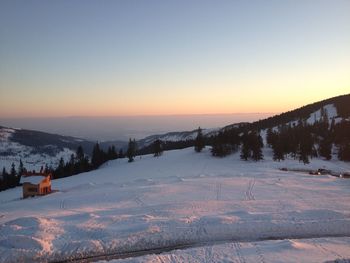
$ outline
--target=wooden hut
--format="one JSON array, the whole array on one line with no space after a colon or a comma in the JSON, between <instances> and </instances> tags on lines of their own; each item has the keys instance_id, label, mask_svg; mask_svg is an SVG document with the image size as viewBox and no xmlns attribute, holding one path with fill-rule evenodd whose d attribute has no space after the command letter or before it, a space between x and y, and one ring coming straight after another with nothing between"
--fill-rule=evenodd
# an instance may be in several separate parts
<instances>
[{"instance_id":1,"label":"wooden hut","mask_svg":"<svg viewBox=\"0 0 350 263\"><path fill-rule=\"evenodd\" d=\"M39 195L45 195L51 193L51 173L46 173L42 172L38 173L32 172L28 172L30 173L26 173L21 176L20 184L22 184L23 190L23 198L31 197Z\"/></svg>"}]
</instances>

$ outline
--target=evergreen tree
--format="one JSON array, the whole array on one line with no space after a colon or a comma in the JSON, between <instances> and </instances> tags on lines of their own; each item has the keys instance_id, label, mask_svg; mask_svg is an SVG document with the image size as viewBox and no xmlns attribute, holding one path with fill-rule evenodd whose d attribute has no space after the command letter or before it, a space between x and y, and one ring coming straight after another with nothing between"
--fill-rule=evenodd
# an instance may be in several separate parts
<instances>
[{"instance_id":1,"label":"evergreen tree","mask_svg":"<svg viewBox=\"0 0 350 263\"><path fill-rule=\"evenodd\" d=\"M77 162L82 162L84 160L85 156L84 151L82 146L78 146L77 150L76 151L76 158Z\"/></svg>"},{"instance_id":2,"label":"evergreen tree","mask_svg":"<svg viewBox=\"0 0 350 263\"><path fill-rule=\"evenodd\" d=\"M279 143L277 143L273 145L273 160L275 161L279 161L284 160L284 156L283 151L281 146L283 146Z\"/></svg>"},{"instance_id":3,"label":"evergreen tree","mask_svg":"<svg viewBox=\"0 0 350 263\"><path fill-rule=\"evenodd\" d=\"M313 149L314 143L313 144L313 139L310 132L307 129L303 129L299 144L299 161L303 161L304 164L308 164L309 162L309 156L312 156Z\"/></svg>"},{"instance_id":4,"label":"evergreen tree","mask_svg":"<svg viewBox=\"0 0 350 263\"><path fill-rule=\"evenodd\" d=\"M14 162L13 164L12 162L10 174L12 176L16 176L16 171Z\"/></svg>"},{"instance_id":5,"label":"evergreen tree","mask_svg":"<svg viewBox=\"0 0 350 263\"><path fill-rule=\"evenodd\" d=\"M20 163L18 169L18 175L20 178L25 171L25 169L22 161L20 158Z\"/></svg>"},{"instance_id":6,"label":"evergreen tree","mask_svg":"<svg viewBox=\"0 0 350 263\"><path fill-rule=\"evenodd\" d=\"M14 187L18 185L19 181L17 177L17 175L15 165L16 164L12 163L11 168L11 169L10 173L8 177L9 177L9 187Z\"/></svg>"},{"instance_id":7,"label":"evergreen tree","mask_svg":"<svg viewBox=\"0 0 350 263\"><path fill-rule=\"evenodd\" d=\"M128 158L128 162L133 162L134 160L135 155L136 157L136 143L135 139L133 140L131 140L131 137L129 140L128 147L126 155Z\"/></svg>"},{"instance_id":8,"label":"evergreen tree","mask_svg":"<svg viewBox=\"0 0 350 263\"><path fill-rule=\"evenodd\" d=\"M111 146L109 146L108 149L107 154L107 158L108 160L112 160L117 159L118 155L116 152L115 146L113 145Z\"/></svg>"},{"instance_id":9,"label":"evergreen tree","mask_svg":"<svg viewBox=\"0 0 350 263\"><path fill-rule=\"evenodd\" d=\"M98 143L96 143L93 149L91 161L92 167L95 169L99 167L103 162L103 154Z\"/></svg>"},{"instance_id":10,"label":"evergreen tree","mask_svg":"<svg viewBox=\"0 0 350 263\"><path fill-rule=\"evenodd\" d=\"M161 155L162 155L163 151L163 148L162 141L158 139L153 142L153 146L154 156L157 157Z\"/></svg>"},{"instance_id":11,"label":"evergreen tree","mask_svg":"<svg viewBox=\"0 0 350 263\"><path fill-rule=\"evenodd\" d=\"M252 132L250 136L251 136L252 150L252 158L254 161L258 161L263 159L262 146L263 148L263 142L262 138L259 133L253 132Z\"/></svg>"},{"instance_id":12,"label":"evergreen tree","mask_svg":"<svg viewBox=\"0 0 350 263\"><path fill-rule=\"evenodd\" d=\"M75 161L76 159L74 154L71 154L69 162L67 163L68 167L67 168L69 172L69 173L67 174L72 175L76 173Z\"/></svg>"},{"instance_id":13,"label":"evergreen tree","mask_svg":"<svg viewBox=\"0 0 350 263\"><path fill-rule=\"evenodd\" d=\"M197 135L194 143L195 145L194 147L196 152L201 152L204 147L205 147L205 143L204 138L202 133L202 129L199 127L197 131Z\"/></svg>"},{"instance_id":14,"label":"evergreen tree","mask_svg":"<svg viewBox=\"0 0 350 263\"><path fill-rule=\"evenodd\" d=\"M251 156L251 152L249 144L249 136L247 132L244 132L243 136L242 137L242 144L240 158L243 160L247 161Z\"/></svg>"},{"instance_id":15,"label":"evergreen tree","mask_svg":"<svg viewBox=\"0 0 350 263\"><path fill-rule=\"evenodd\" d=\"M327 160L330 160L332 158L331 153L332 147L332 143L329 137L325 137L327 138L322 138L319 145L319 155L323 157Z\"/></svg>"},{"instance_id":16,"label":"evergreen tree","mask_svg":"<svg viewBox=\"0 0 350 263\"><path fill-rule=\"evenodd\" d=\"M4 190L8 188L7 173L5 167L2 168L2 172L1 174L2 178L0 188L0 190Z\"/></svg>"},{"instance_id":17,"label":"evergreen tree","mask_svg":"<svg viewBox=\"0 0 350 263\"><path fill-rule=\"evenodd\" d=\"M211 151L213 156L222 157L229 155L232 151L232 147L230 143L228 142L228 138L226 138L226 134L222 133L224 132L219 132L219 134L215 137L213 142Z\"/></svg>"},{"instance_id":18,"label":"evergreen tree","mask_svg":"<svg viewBox=\"0 0 350 263\"><path fill-rule=\"evenodd\" d=\"M89 171L89 160L87 156L85 154L82 146L79 146L77 149L75 158L74 169L74 174L79 174L77 173L85 172Z\"/></svg>"},{"instance_id":19,"label":"evergreen tree","mask_svg":"<svg viewBox=\"0 0 350 263\"><path fill-rule=\"evenodd\" d=\"M338 156L339 160L346 161L350 161L350 142L343 142L339 147L338 152Z\"/></svg>"},{"instance_id":20,"label":"evergreen tree","mask_svg":"<svg viewBox=\"0 0 350 263\"><path fill-rule=\"evenodd\" d=\"M270 127L267 131L266 136L266 141L268 145L272 147L272 145L274 145L276 141L276 134Z\"/></svg>"},{"instance_id":21,"label":"evergreen tree","mask_svg":"<svg viewBox=\"0 0 350 263\"><path fill-rule=\"evenodd\" d=\"M58 166L54 172L54 177L55 179L60 178L66 177L65 176L65 163L63 158L61 157L59 161L59 162Z\"/></svg>"}]
</instances>

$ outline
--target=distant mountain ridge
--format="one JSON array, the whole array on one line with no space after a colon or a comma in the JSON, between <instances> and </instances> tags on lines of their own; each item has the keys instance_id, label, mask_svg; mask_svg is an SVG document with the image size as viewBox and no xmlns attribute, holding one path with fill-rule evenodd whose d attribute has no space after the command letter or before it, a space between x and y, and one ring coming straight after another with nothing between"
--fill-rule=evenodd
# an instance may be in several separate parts
<instances>
[{"instance_id":1,"label":"distant mountain ridge","mask_svg":"<svg viewBox=\"0 0 350 263\"><path fill-rule=\"evenodd\" d=\"M337 122L350 117L350 94L347 94L327 99L317 102L280 114L261 120L253 122L244 122L231 124L221 128L209 129L203 129L203 136L208 137L213 136L219 132L231 129L232 128L239 128L251 130L259 130L276 127L276 126L293 122L296 122L301 119L309 120L309 122L313 122L315 116L320 119L320 114L316 114L323 107L328 107L330 121L333 117ZM157 139L170 142L194 140L197 134L197 129L191 131L173 132L155 135L152 135L138 141L138 146L141 148L148 146Z\"/></svg>"},{"instance_id":2,"label":"distant mountain ridge","mask_svg":"<svg viewBox=\"0 0 350 263\"><path fill-rule=\"evenodd\" d=\"M244 126L250 129L264 129L271 128L275 127L279 125L285 124L302 119L306 120L313 117L313 115L323 107L329 105L333 105L336 110L336 114L331 117L339 121L342 119L346 119L350 117L350 94L345 94L347 95L343 95L327 99L317 102L303 106L294 110L293 110L261 120L254 122L248 123ZM224 127L223 129L227 129L237 124L233 124Z\"/></svg>"},{"instance_id":3,"label":"distant mountain ridge","mask_svg":"<svg viewBox=\"0 0 350 263\"><path fill-rule=\"evenodd\" d=\"M29 168L44 164L50 164L54 167L58 162L59 158L63 157L67 161L72 153L74 153L78 146L81 145L86 153L90 155L92 151L95 141L87 140L70 136L66 136L31 130L9 128L0 126L0 169L3 165L8 169L13 161L18 166L19 158L28 163L24 165ZM301 119L311 122L319 118L319 112L322 107L328 108L330 120L334 119L336 122L350 118L350 94L348 94L327 99L300 107L300 108L261 120L250 123L248 122L231 124L221 128L207 129L203 129L203 135L208 138L214 136L220 132L233 128L237 128L251 130L261 130L276 127L280 125L295 122ZM141 151L141 153L146 153L150 151L150 146L154 141L158 139L168 143L167 149L186 147L190 146L197 134L197 129L189 131L172 132L148 136L136 142L140 150L148 148L146 151ZM111 145L115 145L116 148L125 150L127 146L127 142L119 141L100 142L101 148L105 150ZM178 145L177 142L187 142Z\"/></svg>"}]
</instances>

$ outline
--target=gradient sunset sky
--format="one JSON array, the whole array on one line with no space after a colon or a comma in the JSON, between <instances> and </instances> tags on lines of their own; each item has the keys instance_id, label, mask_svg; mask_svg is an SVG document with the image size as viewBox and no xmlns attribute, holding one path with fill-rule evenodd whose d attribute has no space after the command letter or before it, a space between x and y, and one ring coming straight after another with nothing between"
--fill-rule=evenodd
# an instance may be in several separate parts
<instances>
[{"instance_id":1,"label":"gradient sunset sky","mask_svg":"<svg viewBox=\"0 0 350 263\"><path fill-rule=\"evenodd\" d=\"M105 1L62 1L0 0L0 117L114 116L119 115L206 114L216 113L281 112L323 99L343 94L350 93L350 0L308 1L297 0L289 1L192 1L188 0L180 1L154 0L142 1L125 0Z\"/></svg>"}]
</instances>

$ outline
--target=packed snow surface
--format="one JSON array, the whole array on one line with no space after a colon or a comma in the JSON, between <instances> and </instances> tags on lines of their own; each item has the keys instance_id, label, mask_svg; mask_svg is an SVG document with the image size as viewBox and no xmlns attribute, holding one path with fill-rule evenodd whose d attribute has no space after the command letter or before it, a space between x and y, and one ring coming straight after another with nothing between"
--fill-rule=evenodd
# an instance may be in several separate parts
<instances>
[{"instance_id":1,"label":"packed snow surface","mask_svg":"<svg viewBox=\"0 0 350 263\"><path fill-rule=\"evenodd\" d=\"M117 253L121 253L185 245L191 248L167 252L159 255L147 255L124 260L128 262L313 262L350 258L350 196L350 180L326 175L310 175L304 170L324 168L340 173L350 171L350 164L338 161L326 161L314 159L307 165L291 160L272 162L267 149L265 153L266 160L259 162L244 162L239 159L239 153L223 158L213 158L208 149L196 154L192 148L170 151L158 158L148 155L129 163L124 158L109 162L92 172L52 181L52 188L60 191L41 197L21 199L21 187L0 192L0 262L43 262ZM295 172L278 170L285 167L301 171Z\"/></svg>"}]
</instances>

